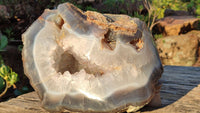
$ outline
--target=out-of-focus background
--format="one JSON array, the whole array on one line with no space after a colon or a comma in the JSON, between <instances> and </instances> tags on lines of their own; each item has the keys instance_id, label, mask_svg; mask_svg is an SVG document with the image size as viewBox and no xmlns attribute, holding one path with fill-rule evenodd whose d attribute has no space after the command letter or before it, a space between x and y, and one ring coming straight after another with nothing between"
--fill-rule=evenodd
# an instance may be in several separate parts
<instances>
[{"instance_id":1,"label":"out-of-focus background","mask_svg":"<svg viewBox=\"0 0 200 113\"><path fill-rule=\"evenodd\" d=\"M9 99L28 92L33 91L28 79L24 74L22 64L21 53L23 45L22 43L21 36L32 23L43 13L44 9L55 9L60 3L69 2L73 3L76 6L84 11L89 10L96 11L102 13L125 14L130 16L139 18L145 22L149 28L152 33L156 45L163 65L190 66L200 66L200 0L0 0L0 60L1 64L0 71L0 102L5 101Z\"/></svg>"}]
</instances>

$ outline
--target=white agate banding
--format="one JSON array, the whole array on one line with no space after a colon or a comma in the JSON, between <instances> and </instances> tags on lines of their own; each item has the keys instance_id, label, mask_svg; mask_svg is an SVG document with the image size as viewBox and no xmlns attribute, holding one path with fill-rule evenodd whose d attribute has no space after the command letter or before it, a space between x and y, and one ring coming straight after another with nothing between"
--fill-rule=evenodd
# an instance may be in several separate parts
<instances>
[{"instance_id":1,"label":"white agate banding","mask_svg":"<svg viewBox=\"0 0 200 113\"><path fill-rule=\"evenodd\" d=\"M152 37L145 24L138 19L123 15L102 14L95 12L83 12L71 4L67 3L58 6L57 10L46 10L27 30L22 36L24 45L22 54L25 73L30 80L31 84L38 94L42 102L44 108L51 111L61 111L65 110L87 112L101 112L122 111L128 109L133 111L137 110L151 101L151 100L159 91L159 87L158 80L161 76L162 72L162 66L158 55L152 41Z\"/></svg>"}]
</instances>

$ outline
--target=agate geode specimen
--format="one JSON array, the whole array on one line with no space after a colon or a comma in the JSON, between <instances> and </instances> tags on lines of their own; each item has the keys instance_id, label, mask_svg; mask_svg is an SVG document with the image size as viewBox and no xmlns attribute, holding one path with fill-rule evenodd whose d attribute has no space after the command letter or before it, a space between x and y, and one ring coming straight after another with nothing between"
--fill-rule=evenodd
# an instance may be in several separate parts
<instances>
[{"instance_id":1,"label":"agate geode specimen","mask_svg":"<svg viewBox=\"0 0 200 113\"><path fill-rule=\"evenodd\" d=\"M143 22L136 18L132 18L128 16L124 15L102 14L90 11L84 12L69 3L65 3L58 6L57 10L45 10L43 14L34 22L22 36L24 45L23 52L23 62L25 73L30 80L31 84L38 94L42 102L44 108L51 111L61 111L66 110L70 111L91 112L102 112L135 111L147 104L155 97L158 95L160 86L157 81L161 76L162 70L162 66L158 55L152 41L152 36Z\"/></svg>"}]
</instances>

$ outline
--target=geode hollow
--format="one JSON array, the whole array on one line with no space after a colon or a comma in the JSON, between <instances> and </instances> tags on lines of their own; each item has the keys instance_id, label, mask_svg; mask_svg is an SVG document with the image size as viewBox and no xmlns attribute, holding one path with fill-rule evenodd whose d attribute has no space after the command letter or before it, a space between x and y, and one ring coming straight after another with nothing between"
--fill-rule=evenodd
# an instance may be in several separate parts
<instances>
[{"instance_id":1,"label":"geode hollow","mask_svg":"<svg viewBox=\"0 0 200 113\"><path fill-rule=\"evenodd\" d=\"M102 14L90 11L84 12L69 3L65 3L58 6L57 10L45 10L43 14L32 24L22 36L24 45L22 54L23 58L24 71L30 80L31 84L38 94L42 102L42 106L49 111L61 111L65 110L79 112L106 112L135 111L147 104L158 95L160 87L158 80L161 76L163 69L158 55L152 41L152 37L145 24L137 18L132 18L128 16L124 15Z\"/></svg>"}]
</instances>

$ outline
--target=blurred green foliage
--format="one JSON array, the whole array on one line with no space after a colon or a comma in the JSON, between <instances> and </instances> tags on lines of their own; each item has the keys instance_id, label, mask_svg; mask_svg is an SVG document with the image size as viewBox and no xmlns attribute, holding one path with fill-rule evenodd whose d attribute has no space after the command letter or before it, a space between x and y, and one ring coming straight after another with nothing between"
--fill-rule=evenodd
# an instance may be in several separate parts
<instances>
[{"instance_id":1,"label":"blurred green foliage","mask_svg":"<svg viewBox=\"0 0 200 113\"><path fill-rule=\"evenodd\" d=\"M147 0L150 4L153 7L149 7L151 8L151 14L149 14L150 12L145 13L143 12L146 8L144 4L143 4L145 0L95 0L94 3L87 2L87 0L82 0L82 2L80 3L81 0L0 0L0 4L9 5L20 4L24 4L20 7L22 7L20 11L25 13L26 15L26 19L24 20L28 20L33 19L33 14L34 11L42 13L45 8L55 9L60 3L69 2L73 4L79 8L85 11L87 10L96 11L103 13L124 14L128 14L126 15L137 17L146 22L146 23L150 23L153 22L153 19L155 15L157 20L164 17L164 13L166 9L179 10L187 11L192 14L198 16L196 17L200 17L200 0ZM12 16L16 16L18 13L17 14L18 9L14 8L11 7L10 11L12 12ZM34 19L35 19L42 14L38 14L38 15L34 17ZM28 24L26 25L30 25L33 21L34 20L31 20ZM29 4L28 8L23 5L25 5ZM10 32L9 35L13 35L13 32ZM8 29L7 30L8 32L12 30ZM11 36L7 36L8 38Z\"/></svg>"},{"instance_id":2,"label":"blurred green foliage","mask_svg":"<svg viewBox=\"0 0 200 113\"><path fill-rule=\"evenodd\" d=\"M13 36L14 38L14 31L13 33L14 29L12 27L8 27L3 30L2 29L3 34L9 39L12 40L14 40Z\"/></svg>"},{"instance_id":3,"label":"blurred green foliage","mask_svg":"<svg viewBox=\"0 0 200 113\"><path fill-rule=\"evenodd\" d=\"M158 15L159 13L158 18L163 18L164 16L164 11L167 9L178 10L182 10L186 11L187 9L187 2L182 2L182 0L150 0L151 3L154 8L155 6L156 12Z\"/></svg>"},{"instance_id":4,"label":"blurred green foliage","mask_svg":"<svg viewBox=\"0 0 200 113\"><path fill-rule=\"evenodd\" d=\"M161 34L155 34L154 37L156 39L162 38L164 36Z\"/></svg>"},{"instance_id":5,"label":"blurred green foliage","mask_svg":"<svg viewBox=\"0 0 200 113\"><path fill-rule=\"evenodd\" d=\"M17 78L18 75L14 72L13 72L11 68L3 64L1 64L0 71L0 75L7 83L9 88L10 87L14 85L14 83L16 83L18 79Z\"/></svg>"},{"instance_id":6,"label":"blurred green foliage","mask_svg":"<svg viewBox=\"0 0 200 113\"><path fill-rule=\"evenodd\" d=\"M189 0L191 1L187 4L187 8L189 12L193 11L194 10L197 15L198 18L200 18L200 0Z\"/></svg>"},{"instance_id":7,"label":"blurred green foliage","mask_svg":"<svg viewBox=\"0 0 200 113\"><path fill-rule=\"evenodd\" d=\"M1 97L8 91L6 90L12 86L15 87L15 84L18 80L18 74L12 71L12 69L8 66L5 65L3 59L1 55L0 56L0 97ZM0 35L0 52L3 52L5 47L7 46L8 42L8 40L6 36L4 35Z\"/></svg>"},{"instance_id":8,"label":"blurred green foliage","mask_svg":"<svg viewBox=\"0 0 200 113\"><path fill-rule=\"evenodd\" d=\"M97 9L96 9L91 6L86 6L86 10L93 11L97 11Z\"/></svg>"},{"instance_id":9,"label":"blurred green foliage","mask_svg":"<svg viewBox=\"0 0 200 113\"><path fill-rule=\"evenodd\" d=\"M200 0L149 0L151 3L153 7L155 7L157 13L159 13L158 18L163 18L164 16L164 11L167 9L178 10L187 11L191 14L195 15L200 16Z\"/></svg>"},{"instance_id":10,"label":"blurred green foliage","mask_svg":"<svg viewBox=\"0 0 200 113\"><path fill-rule=\"evenodd\" d=\"M14 92L15 95L17 96L30 92L30 89L26 86L24 86L20 89L16 89Z\"/></svg>"},{"instance_id":11,"label":"blurred green foliage","mask_svg":"<svg viewBox=\"0 0 200 113\"><path fill-rule=\"evenodd\" d=\"M139 12L134 12L134 17L136 17L145 22L146 23L148 23L149 19L148 21L148 15L144 15L137 13Z\"/></svg>"},{"instance_id":12,"label":"blurred green foliage","mask_svg":"<svg viewBox=\"0 0 200 113\"><path fill-rule=\"evenodd\" d=\"M8 44L8 40L6 36L4 35L0 35L0 51L4 51L4 49L7 45Z\"/></svg>"},{"instance_id":13,"label":"blurred green foliage","mask_svg":"<svg viewBox=\"0 0 200 113\"><path fill-rule=\"evenodd\" d=\"M2 63L0 67L0 90L1 92L0 97L1 97L8 91L6 90L12 86L15 88L16 87L15 84L18 80L18 74L14 72L13 72L11 68L7 66Z\"/></svg>"}]
</instances>

